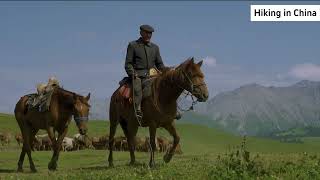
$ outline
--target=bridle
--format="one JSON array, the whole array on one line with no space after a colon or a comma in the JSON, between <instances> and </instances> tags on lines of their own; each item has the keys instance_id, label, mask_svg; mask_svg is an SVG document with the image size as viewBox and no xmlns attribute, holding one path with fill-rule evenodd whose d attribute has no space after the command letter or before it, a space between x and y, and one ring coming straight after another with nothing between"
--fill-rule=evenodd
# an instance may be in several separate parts
<instances>
[{"instance_id":1,"label":"bridle","mask_svg":"<svg viewBox=\"0 0 320 180\"><path fill-rule=\"evenodd\" d=\"M75 115L76 114L74 111L74 118L75 121L77 125L78 125L83 122L87 122L89 119L89 117L87 116L79 116ZM82 106L81 104L81 108L82 110Z\"/></svg>"},{"instance_id":2,"label":"bridle","mask_svg":"<svg viewBox=\"0 0 320 180\"><path fill-rule=\"evenodd\" d=\"M89 116L82 116L84 117L79 116L75 117L77 116L74 116L74 119L77 125L78 125L82 122L87 122L89 118L87 117Z\"/></svg>"},{"instance_id":3,"label":"bridle","mask_svg":"<svg viewBox=\"0 0 320 180\"><path fill-rule=\"evenodd\" d=\"M190 86L190 91L188 91L192 94L195 94L194 91L195 88L199 88L199 87L207 85L204 83L194 84L191 79L189 75L184 71L183 70L179 70L181 73L182 71L183 76L187 79ZM184 89L186 89L181 86L179 87Z\"/></svg>"},{"instance_id":4,"label":"bridle","mask_svg":"<svg viewBox=\"0 0 320 180\"><path fill-rule=\"evenodd\" d=\"M190 77L191 75L187 73L183 70L179 70L177 71L181 72L184 78L187 79L189 86L190 84L190 89L189 91L183 87L184 86L178 83L177 84L181 89L186 90L187 90L187 92L183 91L184 95L185 93L185 98L187 98L187 96L190 96L192 100L192 103L190 107L188 108L190 109L183 109L178 106L178 109L181 111L189 111L194 109L194 105L198 103L196 102L200 102L196 99L195 101L194 94L199 94L194 92L195 89L206 85L205 83L194 84L191 77Z\"/></svg>"}]
</instances>

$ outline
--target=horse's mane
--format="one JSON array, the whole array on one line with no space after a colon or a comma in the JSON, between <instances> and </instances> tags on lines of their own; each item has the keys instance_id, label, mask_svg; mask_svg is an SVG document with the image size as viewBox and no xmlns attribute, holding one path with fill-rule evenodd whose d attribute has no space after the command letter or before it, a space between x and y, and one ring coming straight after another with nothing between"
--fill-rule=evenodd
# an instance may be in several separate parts
<instances>
[{"instance_id":1,"label":"horse's mane","mask_svg":"<svg viewBox=\"0 0 320 180\"><path fill-rule=\"evenodd\" d=\"M159 75L155 77L155 81L154 85L158 85L156 84L159 83L165 80L169 83L173 80L173 78L183 79L181 78L182 74L181 75L180 70L184 68L186 65L187 64L191 62L189 61L193 61L193 57L191 57L187 59L187 60L180 64L176 67L169 68L165 68ZM178 79L174 79L176 80Z\"/></svg>"},{"instance_id":2,"label":"horse's mane","mask_svg":"<svg viewBox=\"0 0 320 180\"><path fill-rule=\"evenodd\" d=\"M151 89L152 89L152 95L153 103L155 107L158 111L161 111L159 105L160 101L159 103L160 90L159 92L160 86L172 86L173 84L178 82L176 81L182 79L181 74L179 71L181 67L182 64L181 63L178 67L174 68L166 68L162 73L155 77L154 81L153 81Z\"/></svg>"},{"instance_id":3,"label":"horse's mane","mask_svg":"<svg viewBox=\"0 0 320 180\"><path fill-rule=\"evenodd\" d=\"M81 96L79 95L78 95L75 93L67 90L61 87L56 87L55 89L63 93L64 93L74 96Z\"/></svg>"},{"instance_id":4,"label":"horse's mane","mask_svg":"<svg viewBox=\"0 0 320 180\"><path fill-rule=\"evenodd\" d=\"M76 93L69 91L61 87L56 87L55 89L58 93L62 93L69 96L79 98L80 101L90 107L90 106L85 100L84 102L85 97Z\"/></svg>"}]
</instances>

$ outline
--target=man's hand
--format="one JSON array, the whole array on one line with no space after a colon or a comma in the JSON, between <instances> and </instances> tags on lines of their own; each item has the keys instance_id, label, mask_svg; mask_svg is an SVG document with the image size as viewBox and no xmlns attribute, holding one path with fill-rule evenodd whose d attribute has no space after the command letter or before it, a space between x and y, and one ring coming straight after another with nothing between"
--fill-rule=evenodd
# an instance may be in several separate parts
<instances>
[{"instance_id":1,"label":"man's hand","mask_svg":"<svg viewBox=\"0 0 320 180\"><path fill-rule=\"evenodd\" d=\"M138 78L138 74L135 72L134 71L132 75L134 79Z\"/></svg>"},{"instance_id":2,"label":"man's hand","mask_svg":"<svg viewBox=\"0 0 320 180\"><path fill-rule=\"evenodd\" d=\"M162 68L161 71L162 73L168 71L169 71L175 67L173 67L166 66Z\"/></svg>"}]
</instances>

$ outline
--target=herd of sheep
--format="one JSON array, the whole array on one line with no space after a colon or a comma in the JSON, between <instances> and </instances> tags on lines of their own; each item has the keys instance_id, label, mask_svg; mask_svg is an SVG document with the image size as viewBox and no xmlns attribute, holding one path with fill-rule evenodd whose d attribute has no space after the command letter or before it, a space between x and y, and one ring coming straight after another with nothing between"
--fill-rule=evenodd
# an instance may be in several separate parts
<instances>
[{"instance_id":1,"label":"herd of sheep","mask_svg":"<svg viewBox=\"0 0 320 180\"><path fill-rule=\"evenodd\" d=\"M62 144L62 151L72 151L84 149L95 149L97 150L108 149L109 143L109 136L107 135L99 137L89 137L85 135L76 134L72 137L64 137ZM41 135L36 135L34 140L32 144L32 149L39 151L46 151L51 150L52 143L50 139L46 133ZM135 150L141 152L148 152L150 148L149 137L136 137L136 143ZM165 137L156 137L156 147L158 152L166 152L173 143ZM115 137L115 141L114 150L119 151L128 151L128 143L126 137L120 136ZM0 142L2 146L9 145L13 138L12 134L7 132L3 133L0 132ZM15 135L15 139L20 147L23 143L23 139L20 133ZM177 155L182 153L180 144L179 144L176 149Z\"/></svg>"}]
</instances>

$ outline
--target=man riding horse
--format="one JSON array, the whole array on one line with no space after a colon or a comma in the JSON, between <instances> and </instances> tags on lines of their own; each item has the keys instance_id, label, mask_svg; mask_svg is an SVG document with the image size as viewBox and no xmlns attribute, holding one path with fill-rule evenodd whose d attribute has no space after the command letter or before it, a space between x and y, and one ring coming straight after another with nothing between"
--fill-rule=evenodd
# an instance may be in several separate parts
<instances>
[{"instance_id":1,"label":"man riding horse","mask_svg":"<svg viewBox=\"0 0 320 180\"><path fill-rule=\"evenodd\" d=\"M141 121L143 114L141 109L142 93L142 85L150 76L150 72L155 68L162 71L168 68L165 67L160 54L159 47L155 44L151 42L152 33L154 32L154 28L149 25L140 25L140 33L141 37L137 40L130 42L127 48L127 51L125 63L125 69L129 77L133 79L133 93L134 105L136 112L137 119ZM181 117L180 113L177 113L176 119L180 119Z\"/></svg>"}]
</instances>

